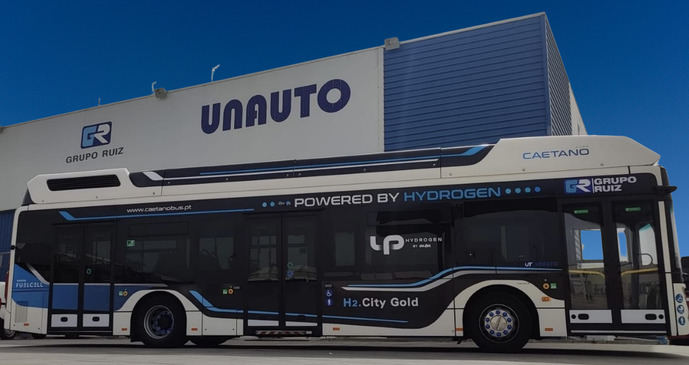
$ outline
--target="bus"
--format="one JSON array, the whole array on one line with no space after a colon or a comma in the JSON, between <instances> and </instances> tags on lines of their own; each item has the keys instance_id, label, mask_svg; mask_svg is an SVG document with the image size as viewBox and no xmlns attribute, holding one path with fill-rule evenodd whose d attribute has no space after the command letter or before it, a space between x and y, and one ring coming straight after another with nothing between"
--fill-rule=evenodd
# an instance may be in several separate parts
<instances>
[{"instance_id":1,"label":"bus","mask_svg":"<svg viewBox=\"0 0 689 365\"><path fill-rule=\"evenodd\" d=\"M656 153L629 138L613 136L562 136L503 139L491 145L413 150L341 157L134 172L123 169L40 175L29 181L24 203L15 213L5 322L8 329L45 335L124 335L150 346L171 347L191 343L211 347L237 336L340 336L429 337L472 340L484 351L507 352L520 350L530 339L592 335L671 336L689 334L671 194L674 190Z\"/></svg>"}]
</instances>

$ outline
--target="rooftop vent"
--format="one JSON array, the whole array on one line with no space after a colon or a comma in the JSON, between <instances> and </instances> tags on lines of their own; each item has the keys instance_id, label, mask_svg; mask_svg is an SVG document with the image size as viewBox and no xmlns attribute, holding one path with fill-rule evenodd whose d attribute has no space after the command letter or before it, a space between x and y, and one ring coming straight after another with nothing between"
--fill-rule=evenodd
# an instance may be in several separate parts
<instances>
[{"instance_id":1,"label":"rooftop vent","mask_svg":"<svg viewBox=\"0 0 689 365\"><path fill-rule=\"evenodd\" d=\"M82 189L100 188L117 187L121 185L119 178L115 175L99 175L97 176L92 176L69 178L51 179L47 180L48 190L55 191L77 190Z\"/></svg>"}]
</instances>

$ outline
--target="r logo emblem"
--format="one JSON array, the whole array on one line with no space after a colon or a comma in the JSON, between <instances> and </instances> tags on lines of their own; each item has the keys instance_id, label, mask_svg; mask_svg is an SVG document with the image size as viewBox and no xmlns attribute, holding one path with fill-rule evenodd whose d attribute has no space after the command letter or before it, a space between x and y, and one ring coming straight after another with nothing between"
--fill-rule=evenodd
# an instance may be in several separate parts
<instances>
[{"instance_id":1,"label":"r logo emblem","mask_svg":"<svg viewBox=\"0 0 689 365\"><path fill-rule=\"evenodd\" d=\"M592 184L590 179L569 179L565 181L565 193L570 194L591 193L591 188Z\"/></svg>"},{"instance_id":2,"label":"r logo emblem","mask_svg":"<svg viewBox=\"0 0 689 365\"><path fill-rule=\"evenodd\" d=\"M94 147L109 144L111 139L111 131L112 123L110 121L101 123L84 127L82 130L81 147L84 148Z\"/></svg>"}]
</instances>

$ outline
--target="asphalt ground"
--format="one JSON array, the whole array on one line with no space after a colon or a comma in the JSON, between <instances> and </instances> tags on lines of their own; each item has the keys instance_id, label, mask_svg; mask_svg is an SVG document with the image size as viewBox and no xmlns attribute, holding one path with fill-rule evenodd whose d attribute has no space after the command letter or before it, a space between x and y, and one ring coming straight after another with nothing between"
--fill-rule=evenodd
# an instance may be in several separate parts
<instances>
[{"instance_id":1,"label":"asphalt ground","mask_svg":"<svg viewBox=\"0 0 689 365\"><path fill-rule=\"evenodd\" d=\"M484 365L531 364L602 364L606 365L623 364L689 364L689 346L658 345L651 341L632 341L608 343L531 341L520 354L493 354L480 352L470 340L459 345L450 341L386 341L379 339L258 340L252 339L237 339L228 341L216 348L199 348L189 343L182 348L168 349L147 348L139 343L132 343L128 339L94 338L67 339L61 338L48 338L40 340L29 339L0 341L0 364L22 365L27 364L54 365L69 364L189 364L194 365L217 364L239 364L243 365L266 364L286 365L299 364L411 365L478 364Z\"/></svg>"}]
</instances>

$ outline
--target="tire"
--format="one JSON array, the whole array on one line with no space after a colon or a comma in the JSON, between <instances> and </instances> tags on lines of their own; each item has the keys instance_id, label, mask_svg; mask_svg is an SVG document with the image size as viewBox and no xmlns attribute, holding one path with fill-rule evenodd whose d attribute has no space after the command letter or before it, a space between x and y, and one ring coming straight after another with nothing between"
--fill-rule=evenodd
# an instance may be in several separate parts
<instances>
[{"instance_id":1,"label":"tire","mask_svg":"<svg viewBox=\"0 0 689 365\"><path fill-rule=\"evenodd\" d=\"M135 313L134 322L137 338L141 340L145 345L153 347L178 347L183 345L186 341L186 316L182 306L176 299L166 296L151 296L143 300L138 307Z\"/></svg>"},{"instance_id":2,"label":"tire","mask_svg":"<svg viewBox=\"0 0 689 365\"><path fill-rule=\"evenodd\" d=\"M476 302L472 303L466 318L465 327L469 329L471 337L482 351L503 353L520 351L531 337L533 326L533 320L530 310L523 300L509 293L501 292L495 292L480 297Z\"/></svg>"},{"instance_id":3,"label":"tire","mask_svg":"<svg viewBox=\"0 0 689 365\"><path fill-rule=\"evenodd\" d=\"M0 339L6 340L13 339L16 335L16 331L12 330L8 330L4 329L4 320L0 319Z\"/></svg>"},{"instance_id":4,"label":"tire","mask_svg":"<svg viewBox=\"0 0 689 365\"><path fill-rule=\"evenodd\" d=\"M46 338L46 335L44 334L38 334L34 333L30 335L33 337L31 338L36 339L42 339Z\"/></svg>"},{"instance_id":5,"label":"tire","mask_svg":"<svg viewBox=\"0 0 689 365\"><path fill-rule=\"evenodd\" d=\"M12 330L7 330L3 328L0 328L1 334L0 333L0 338L3 340L8 340L13 339L16 335L16 331Z\"/></svg>"},{"instance_id":6,"label":"tire","mask_svg":"<svg viewBox=\"0 0 689 365\"><path fill-rule=\"evenodd\" d=\"M202 336L200 337L191 337L189 338L191 342L200 347L216 347L230 339L232 337L216 336Z\"/></svg>"}]
</instances>

